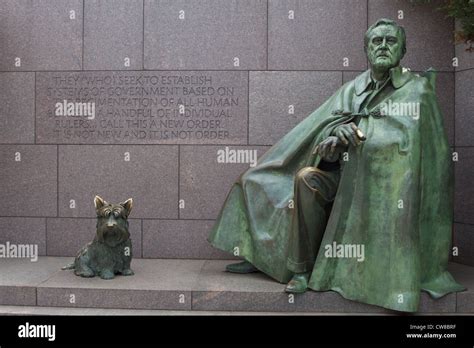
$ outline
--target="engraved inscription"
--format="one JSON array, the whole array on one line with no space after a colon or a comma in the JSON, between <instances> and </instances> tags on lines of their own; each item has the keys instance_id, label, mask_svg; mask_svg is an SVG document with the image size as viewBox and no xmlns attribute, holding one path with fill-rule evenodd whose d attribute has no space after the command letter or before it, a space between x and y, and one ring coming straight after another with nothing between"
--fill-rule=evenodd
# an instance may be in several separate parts
<instances>
[{"instance_id":1,"label":"engraved inscription","mask_svg":"<svg viewBox=\"0 0 474 348\"><path fill-rule=\"evenodd\" d=\"M73 73L55 72L38 74L37 95L37 140L41 143L84 143L88 144L105 143L119 144L123 143L210 144L245 143L247 135L247 74L240 72L206 72L138 71L136 72L83 72ZM83 107L85 111L77 112L78 107ZM86 112L93 109L95 113Z\"/></svg>"}]
</instances>

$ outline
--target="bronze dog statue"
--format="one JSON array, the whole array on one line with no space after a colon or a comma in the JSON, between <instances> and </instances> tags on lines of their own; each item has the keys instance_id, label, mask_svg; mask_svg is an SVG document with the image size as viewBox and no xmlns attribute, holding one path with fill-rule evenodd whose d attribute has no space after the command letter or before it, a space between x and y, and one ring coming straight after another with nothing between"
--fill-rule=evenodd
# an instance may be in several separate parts
<instances>
[{"instance_id":1,"label":"bronze dog statue","mask_svg":"<svg viewBox=\"0 0 474 348\"><path fill-rule=\"evenodd\" d=\"M85 245L78 253L75 258L75 261L61 269L74 269L74 273L78 276L87 277L93 277L97 275L104 279L113 279L116 274L121 274L126 276L135 274L130 267L132 256L132 245L128 228L128 217L131 211L133 202L131 198L119 204L109 204L99 196L95 196L94 200L97 216L97 227L96 236L93 241Z\"/></svg>"}]
</instances>

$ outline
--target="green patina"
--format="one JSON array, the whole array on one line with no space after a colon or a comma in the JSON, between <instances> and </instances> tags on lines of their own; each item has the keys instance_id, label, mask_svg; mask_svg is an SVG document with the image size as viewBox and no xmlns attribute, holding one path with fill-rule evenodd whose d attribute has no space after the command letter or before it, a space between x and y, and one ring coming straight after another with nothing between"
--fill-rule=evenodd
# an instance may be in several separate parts
<instances>
[{"instance_id":1,"label":"green patina","mask_svg":"<svg viewBox=\"0 0 474 348\"><path fill-rule=\"evenodd\" d=\"M317 167L325 155L313 149L326 140L339 134L340 126L354 122L367 138L359 144L345 146L349 161L340 160L342 168L336 194L326 223L320 227L322 239L315 250L314 266L307 279L307 287L318 291L335 290L345 298L401 311L418 311L420 291L427 291L432 297L437 298L465 288L455 282L447 270L453 212L453 179L451 155L434 89L435 74L429 70L421 76L401 67L399 63L405 52L405 33L396 23L388 20L380 20L367 31L365 43L370 69L344 85L331 97L286 135L258 160L258 164L241 175L230 191L209 238L210 243L217 248L233 253L237 250L241 256L259 270L282 283L290 281L295 273L288 269L288 257L292 247L291 239L295 210L291 204L295 194L294 186L296 173L305 167ZM365 254L362 263L359 258L328 257L327 245L363 245ZM419 116L380 114L380 108L388 103L419 103Z\"/></svg>"}]
</instances>

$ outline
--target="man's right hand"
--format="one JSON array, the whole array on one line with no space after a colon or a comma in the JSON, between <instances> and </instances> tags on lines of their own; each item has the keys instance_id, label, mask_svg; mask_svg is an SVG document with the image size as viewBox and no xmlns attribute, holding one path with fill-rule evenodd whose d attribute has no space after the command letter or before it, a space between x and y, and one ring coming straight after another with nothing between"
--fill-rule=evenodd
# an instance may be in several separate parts
<instances>
[{"instance_id":1,"label":"man's right hand","mask_svg":"<svg viewBox=\"0 0 474 348\"><path fill-rule=\"evenodd\" d=\"M361 131L356 125L356 124L352 122L348 124L343 124L338 126L333 130L332 135L337 136L343 144L348 145L350 142L354 146L358 146L366 138Z\"/></svg>"},{"instance_id":2,"label":"man's right hand","mask_svg":"<svg viewBox=\"0 0 474 348\"><path fill-rule=\"evenodd\" d=\"M342 151L341 147L346 148L336 136L330 136L317 145L313 151L313 154L318 154L323 159L328 162L333 162L337 161L339 157L339 153Z\"/></svg>"}]
</instances>

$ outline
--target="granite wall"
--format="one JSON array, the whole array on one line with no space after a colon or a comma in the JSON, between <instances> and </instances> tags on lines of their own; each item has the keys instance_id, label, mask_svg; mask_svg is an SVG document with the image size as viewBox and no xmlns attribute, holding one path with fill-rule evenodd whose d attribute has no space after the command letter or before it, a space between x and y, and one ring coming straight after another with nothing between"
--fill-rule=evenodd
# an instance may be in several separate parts
<instances>
[{"instance_id":1,"label":"granite wall","mask_svg":"<svg viewBox=\"0 0 474 348\"><path fill-rule=\"evenodd\" d=\"M381 17L395 18L406 28L408 39L404 65L415 71L423 71L431 66L439 71L437 90L450 143L460 156L456 166L456 202L454 240L459 249L457 261L474 265L474 216L469 213L474 207L474 141L470 134L474 128L469 122L474 103L474 55L452 44L453 22L431 6L413 5L407 0L199 0L1 0L0 21L0 178L0 242L38 243L41 255L71 256L94 235L95 224L93 198L96 193L112 203L134 197L131 225L135 257L156 258L224 258L228 256L207 246L206 237L232 183L250 164L255 154L259 156L341 86L368 68L363 49L363 36L369 24ZM222 163L218 156L234 150L248 150L239 163ZM72 105L77 116L67 116L70 104L77 101L96 104ZM459 57L459 67L453 67L453 56Z\"/></svg>"}]
</instances>

